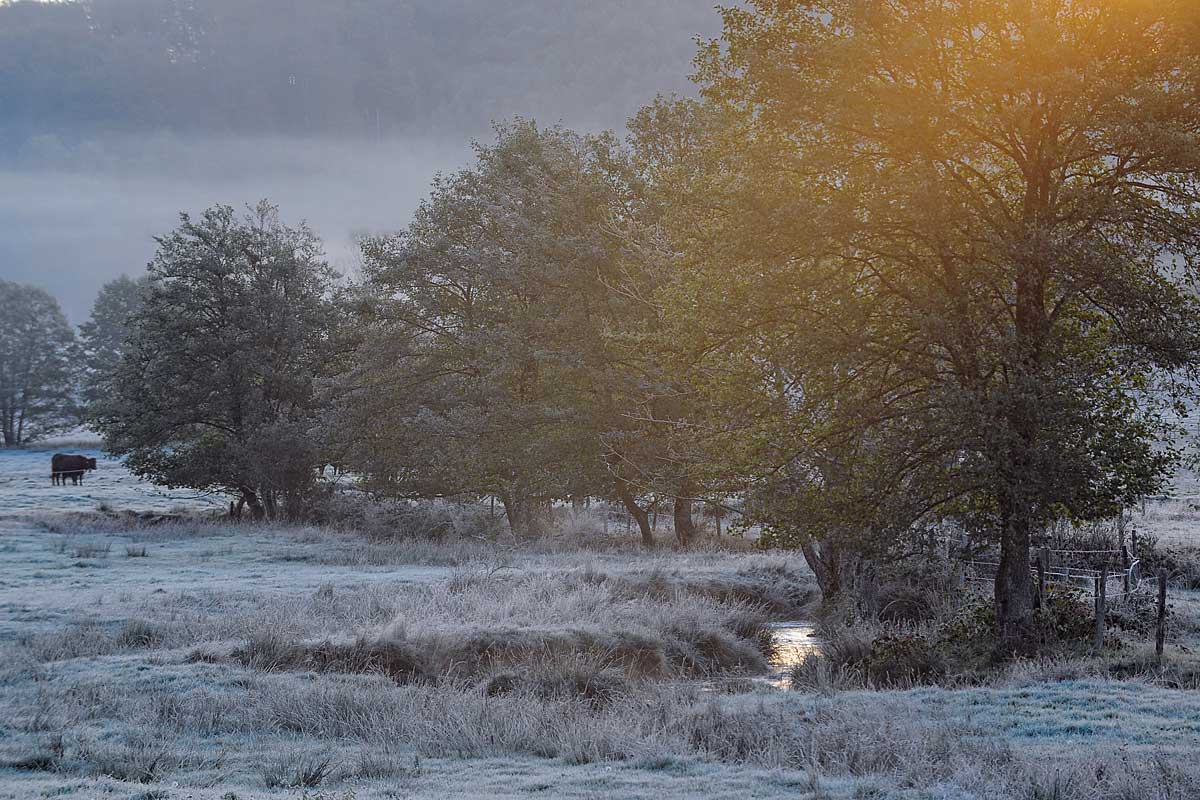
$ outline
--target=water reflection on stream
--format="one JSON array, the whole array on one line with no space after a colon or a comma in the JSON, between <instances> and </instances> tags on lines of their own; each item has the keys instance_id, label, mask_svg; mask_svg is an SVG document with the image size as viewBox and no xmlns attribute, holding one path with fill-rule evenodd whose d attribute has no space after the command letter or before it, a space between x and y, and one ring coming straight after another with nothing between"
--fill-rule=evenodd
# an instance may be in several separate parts
<instances>
[{"instance_id":1,"label":"water reflection on stream","mask_svg":"<svg viewBox=\"0 0 1200 800\"><path fill-rule=\"evenodd\" d=\"M790 688L792 670L804 661L808 655L819 652L823 643L816 635L815 624L809 621L790 621L786 622L771 623L767 626L771 633L773 644L773 651L770 661L771 671L764 681L775 688L784 689Z\"/></svg>"}]
</instances>

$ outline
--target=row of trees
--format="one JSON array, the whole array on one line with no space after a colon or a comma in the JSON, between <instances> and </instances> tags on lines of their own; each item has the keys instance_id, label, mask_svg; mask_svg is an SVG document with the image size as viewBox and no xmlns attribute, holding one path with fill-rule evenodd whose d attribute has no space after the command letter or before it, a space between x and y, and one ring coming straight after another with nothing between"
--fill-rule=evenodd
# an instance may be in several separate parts
<instances>
[{"instance_id":1,"label":"row of trees","mask_svg":"<svg viewBox=\"0 0 1200 800\"><path fill-rule=\"evenodd\" d=\"M336 286L310 233L283 226L265 204L243 219L220 207L163 238L119 365L93 418L135 469L162 482L225 488L267 516L299 510L321 463L343 463L373 491L401 496L493 496L502 500L515 535L537 535L542 510L555 501L604 496L624 503L651 544L645 501L671 496L680 537L691 536L691 501L738 496L774 542L802 549L828 596L842 591L862 560L896 555L931 526L948 523L1001 550L995 605L1002 640L1017 649L1032 641L1031 542L1050 522L1101 518L1159 487L1178 456L1169 440L1168 412L1188 398L1200 352L1200 312L1192 284L1200 272L1200 9L1186 0L946 0L807 0L724 11L724 40L704 46L697 61L702 101L659 100L633 119L627 141L517 122L501 127L470 168L439 180L411 224L395 235L365 241L362 281Z\"/></svg>"},{"instance_id":2,"label":"row of trees","mask_svg":"<svg viewBox=\"0 0 1200 800\"><path fill-rule=\"evenodd\" d=\"M124 276L106 285L98 296L91 318L76 331L67 321L54 297L35 287L0 280L0 432L4 446L16 446L81 425L87 403L105 395L109 379L122 352L127 322L136 310L139 300L139 282Z\"/></svg>"},{"instance_id":3,"label":"row of trees","mask_svg":"<svg viewBox=\"0 0 1200 800\"><path fill-rule=\"evenodd\" d=\"M650 505L666 496L674 506L675 531L684 545L695 535L692 503L701 496L695 466L680 449L687 394L661 353L662 310L656 297L671 277L652 230L664 207L647 178L668 152L655 150L664 125L685 130L700 117L696 103L663 101L636 120L630 143L517 121L498 129L495 143L479 147L474 167L440 180L410 226L396 235L363 241L364 275L355 285L339 281L322 260L320 242L308 229L288 227L266 201L244 214L218 206L164 236L125 318L124 336L93 369L87 416L134 471L159 483L229 492L256 516L302 516L319 488L318 469L332 463L349 469L373 492L401 497L494 497L502 503L515 536L538 536L551 503L601 497L623 502L638 523L644 542L653 545ZM116 283L104 292L93 316L98 318Z\"/></svg>"}]
</instances>

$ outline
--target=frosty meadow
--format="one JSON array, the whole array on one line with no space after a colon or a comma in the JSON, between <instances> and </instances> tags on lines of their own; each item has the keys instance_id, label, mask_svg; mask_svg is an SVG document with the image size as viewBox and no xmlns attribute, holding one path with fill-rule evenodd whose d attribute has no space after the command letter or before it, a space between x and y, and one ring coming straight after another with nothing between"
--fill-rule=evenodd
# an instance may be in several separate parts
<instances>
[{"instance_id":1,"label":"frosty meadow","mask_svg":"<svg viewBox=\"0 0 1200 800\"><path fill-rule=\"evenodd\" d=\"M713 10L702 0L584 3L561 0L105 0L56 2L0 1L0 370L0 797L318 799L519 797L1192 800L1200 788L1200 506L1194 409L1200 397L1200 8L1188 0L749 0Z\"/></svg>"}]
</instances>

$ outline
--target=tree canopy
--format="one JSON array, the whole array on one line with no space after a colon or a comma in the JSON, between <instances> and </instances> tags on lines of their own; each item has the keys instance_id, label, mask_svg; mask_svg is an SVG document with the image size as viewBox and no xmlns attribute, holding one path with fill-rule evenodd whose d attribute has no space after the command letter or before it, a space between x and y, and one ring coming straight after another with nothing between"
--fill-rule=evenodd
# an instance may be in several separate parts
<instances>
[{"instance_id":1,"label":"tree canopy","mask_svg":"<svg viewBox=\"0 0 1200 800\"><path fill-rule=\"evenodd\" d=\"M88 320L78 327L84 367L84 400L90 403L100 401L112 391L110 382L115 374L131 331L131 325L141 310L142 294L148 283L146 277L134 279L124 275L104 285L99 292Z\"/></svg>"},{"instance_id":2,"label":"tree canopy","mask_svg":"<svg viewBox=\"0 0 1200 800\"><path fill-rule=\"evenodd\" d=\"M98 402L93 415L110 451L123 457L134 472L164 485L226 492L240 498L256 516L295 513L313 485L321 459L312 429L318 412L317 379L335 354L334 276L322 260L320 242L306 227L290 228L280 221L277 210L264 201L240 217L228 206L211 207L196 221L182 214L180 227L160 240L137 311L107 395Z\"/></svg>"},{"instance_id":3,"label":"tree canopy","mask_svg":"<svg viewBox=\"0 0 1200 800\"><path fill-rule=\"evenodd\" d=\"M645 501L663 495L674 498L678 535L690 538L692 487L664 432L675 412L669 378L653 361L652 343L661 312L653 297L665 279L651 237L654 202L645 187L646 162L611 136L588 137L520 120L498 128L495 144L478 147L475 166L440 181L412 224L399 235L368 241L364 248L368 280L364 290L369 316L353 371L344 377L340 412L351 428L341 439L354 443L352 459L380 491L422 495L493 495L502 500L515 533L536 533L540 509L555 501L599 497L620 499L637 519L646 545L654 544Z\"/></svg>"},{"instance_id":4,"label":"tree canopy","mask_svg":"<svg viewBox=\"0 0 1200 800\"><path fill-rule=\"evenodd\" d=\"M1169 0L978 0L859 2L850 0L764 1L724 12L724 38L705 47L697 63L705 97L732 121L707 150L700 192L709 198L710 213L685 228L690 274L680 292L681 323L702 333L696 344L707 394L728 419L722 450L738 454L783 512L776 519L786 541L887 545L922 521L952 516L1002 545L996 592L998 617L1009 643L1019 644L1034 607L1027 552L1032 537L1053 519L1102 517L1159 485L1171 456L1154 446L1163 430L1163 402L1179 397L1174 378L1197 363L1197 307L1192 289L1200 257L1199 7Z\"/></svg>"},{"instance_id":5,"label":"tree canopy","mask_svg":"<svg viewBox=\"0 0 1200 800\"><path fill-rule=\"evenodd\" d=\"M78 420L78 393L73 381L77 360L75 336L54 298L37 288L0 280L0 431L5 446L20 445L73 426Z\"/></svg>"}]
</instances>

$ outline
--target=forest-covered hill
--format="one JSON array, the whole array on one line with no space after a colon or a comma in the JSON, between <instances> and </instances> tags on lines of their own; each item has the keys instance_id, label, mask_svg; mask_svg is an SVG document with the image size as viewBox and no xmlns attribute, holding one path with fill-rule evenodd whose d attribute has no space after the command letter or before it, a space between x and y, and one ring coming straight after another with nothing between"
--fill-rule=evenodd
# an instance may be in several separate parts
<instances>
[{"instance_id":1,"label":"forest-covered hill","mask_svg":"<svg viewBox=\"0 0 1200 800\"><path fill-rule=\"evenodd\" d=\"M356 135L480 131L492 120L524 114L586 127L618 127L650 94L685 89L696 35L711 36L720 28L712 0L195 0L98 0L58 3L0 0L0 134L10 145L32 136L157 131L215 134Z\"/></svg>"}]
</instances>

